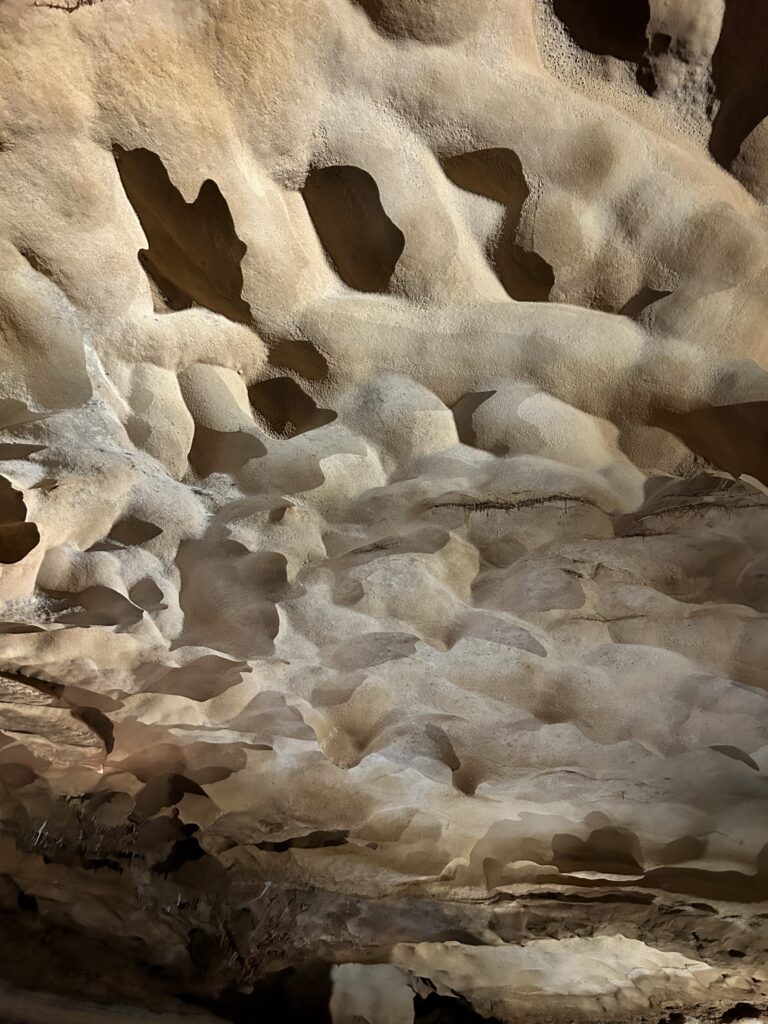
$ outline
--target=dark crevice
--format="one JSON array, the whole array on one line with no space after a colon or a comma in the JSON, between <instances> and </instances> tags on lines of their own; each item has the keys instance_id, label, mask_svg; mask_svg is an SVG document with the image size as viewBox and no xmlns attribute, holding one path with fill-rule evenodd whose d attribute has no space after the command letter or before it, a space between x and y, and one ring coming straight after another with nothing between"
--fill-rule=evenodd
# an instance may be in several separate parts
<instances>
[{"instance_id":1,"label":"dark crevice","mask_svg":"<svg viewBox=\"0 0 768 1024\"><path fill-rule=\"evenodd\" d=\"M135 798L135 805L138 811L146 818L150 818L158 813L162 808L174 806L182 800L187 793L205 797L205 792L197 782L177 772L158 774L150 779L138 793Z\"/></svg>"},{"instance_id":2,"label":"dark crevice","mask_svg":"<svg viewBox=\"0 0 768 1024\"><path fill-rule=\"evenodd\" d=\"M251 460L265 455L267 450L263 443L253 434L246 431L219 431L196 425L192 446L188 454L189 464L197 475L204 478L214 473L236 474Z\"/></svg>"},{"instance_id":3,"label":"dark crevice","mask_svg":"<svg viewBox=\"0 0 768 1024\"><path fill-rule=\"evenodd\" d=\"M167 605L163 603L163 592L153 580L148 577L144 577L129 588L129 599L137 606L147 611L157 611L166 609Z\"/></svg>"},{"instance_id":4,"label":"dark crevice","mask_svg":"<svg viewBox=\"0 0 768 1024\"><path fill-rule=\"evenodd\" d=\"M462 443L473 447L477 447L477 440L473 421L474 413L483 403L496 394L495 390L469 393L461 397L451 408L456 425L458 437Z\"/></svg>"},{"instance_id":5,"label":"dark crevice","mask_svg":"<svg viewBox=\"0 0 768 1024\"><path fill-rule=\"evenodd\" d=\"M254 383L248 389L249 399L255 414L270 433L282 438L289 438L332 422L338 416L335 411L318 407L314 401L292 378L280 377Z\"/></svg>"},{"instance_id":6,"label":"dark crevice","mask_svg":"<svg viewBox=\"0 0 768 1024\"><path fill-rule=\"evenodd\" d=\"M247 247L238 237L229 208L216 183L209 179L204 181L195 200L188 204L170 179L164 164L158 155L144 148L126 150L116 144L113 149L119 175L127 196L136 213L150 246L137 255L154 286L153 296L156 306L164 304L173 312L199 305L237 322L250 325L252 321L250 306L242 298L243 280L241 262Z\"/></svg>"},{"instance_id":7,"label":"dark crevice","mask_svg":"<svg viewBox=\"0 0 768 1024\"><path fill-rule=\"evenodd\" d=\"M96 585L79 592L57 591L46 589L42 590L52 601L52 609L57 622L80 627L97 626L111 626L126 627L134 625L142 619L144 613L142 609L136 607L126 596L111 588L101 585Z\"/></svg>"},{"instance_id":8,"label":"dark crevice","mask_svg":"<svg viewBox=\"0 0 768 1024\"><path fill-rule=\"evenodd\" d=\"M269 363L276 368L295 373L308 381L321 382L327 379L329 373L329 369L327 361L321 352L309 341L305 339L295 339L283 338L269 344Z\"/></svg>"},{"instance_id":9,"label":"dark crevice","mask_svg":"<svg viewBox=\"0 0 768 1024\"><path fill-rule=\"evenodd\" d=\"M465 999L459 996L445 996L432 992L426 998L416 994L414 1001L414 1024L502 1024L498 1018L484 1016L477 1013Z\"/></svg>"},{"instance_id":10,"label":"dark crevice","mask_svg":"<svg viewBox=\"0 0 768 1024\"><path fill-rule=\"evenodd\" d=\"M36 272L52 280L53 280L53 273L49 264L34 251L22 246L19 250L21 254Z\"/></svg>"},{"instance_id":11,"label":"dark crevice","mask_svg":"<svg viewBox=\"0 0 768 1024\"><path fill-rule=\"evenodd\" d=\"M519 301L547 301L554 282L553 268L538 254L523 247L516 242L523 206L529 194L520 160L512 150L504 148L492 148L458 155L444 160L442 166L448 178L460 188L484 196L506 207L503 225L498 235L489 245L488 256L504 288L511 297Z\"/></svg>"},{"instance_id":12,"label":"dark crevice","mask_svg":"<svg viewBox=\"0 0 768 1024\"><path fill-rule=\"evenodd\" d=\"M292 848L305 849L316 849L346 845L348 833L346 830L335 830L325 831L319 830L304 835L274 842L264 841L253 844L259 849L268 852L284 852Z\"/></svg>"},{"instance_id":13,"label":"dark crevice","mask_svg":"<svg viewBox=\"0 0 768 1024\"><path fill-rule=\"evenodd\" d=\"M378 186L370 174L360 168L346 165L311 169L301 192L309 215L329 259L341 279L350 287L363 292L385 292L405 245L404 235L386 214L381 202Z\"/></svg>"},{"instance_id":14,"label":"dark crevice","mask_svg":"<svg viewBox=\"0 0 768 1024\"><path fill-rule=\"evenodd\" d=\"M574 835L564 834L555 835L552 840L553 862L561 872L583 871L596 871L618 874L638 875L644 873L641 863L642 853L637 838L631 830L620 828L606 827L592 831L586 841Z\"/></svg>"},{"instance_id":15,"label":"dark crevice","mask_svg":"<svg viewBox=\"0 0 768 1024\"><path fill-rule=\"evenodd\" d=\"M571 37L580 48L596 55L609 55L624 61L637 62L642 58L646 48L646 31L650 16L649 0L554 0L553 6L555 14L565 27Z\"/></svg>"},{"instance_id":16,"label":"dark crevice","mask_svg":"<svg viewBox=\"0 0 768 1024\"><path fill-rule=\"evenodd\" d=\"M182 998L190 1004L205 1008L233 1024L256 1024L256 1022L295 1021L299 1024L332 1024L330 1004L332 992L331 963L309 961L296 967L290 967L270 974L256 981L248 993L233 988L213 1000L190 995ZM208 969L209 957L200 957L202 970Z\"/></svg>"},{"instance_id":17,"label":"dark crevice","mask_svg":"<svg viewBox=\"0 0 768 1024\"><path fill-rule=\"evenodd\" d=\"M0 564L13 564L19 562L38 545L40 538L38 527L34 523L26 521L27 509L22 493L18 490L4 477L0 476Z\"/></svg>"},{"instance_id":18,"label":"dark crevice","mask_svg":"<svg viewBox=\"0 0 768 1024\"><path fill-rule=\"evenodd\" d=\"M669 52L672 41L671 35L657 32L652 36L650 47L650 52L652 56L659 56Z\"/></svg>"},{"instance_id":19,"label":"dark crevice","mask_svg":"<svg viewBox=\"0 0 768 1024\"><path fill-rule=\"evenodd\" d=\"M766 86L765 62L768 55L768 20L764 3L753 0L727 0L720 37L712 59L712 78L720 105L714 120L710 142L710 150L715 160L726 169L730 168L746 138L768 114L768 90Z\"/></svg>"},{"instance_id":20,"label":"dark crevice","mask_svg":"<svg viewBox=\"0 0 768 1024\"><path fill-rule=\"evenodd\" d=\"M629 300L618 312L621 315L636 319L643 310L671 294L671 292L644 287L644 288Z\"/></svg>"},{"instance_id":21,"label":"dark crevice","mask_svg":"<svg viewBox=\"0 0 768 1024\"><path fill-rule=\"evenodd\" d=\"M732 1007L726 1010L721 1016L722 1024L731 1024L736 1021L759 1018L763 1015L760 1010L752 1004L747 1002L738 1002Z\"/></svg>"},{"instance_id":22,"label":"dark crevice","mask_svg":"<svg viewBox=\"0 0 768 1024\"><path fill-rule=\"evenodd\" d=\"M45 450L46 446L42 445L19 442L0 442L0 461L26 460L32 455L40 451Z\"/></svg>"},{"instance_id":23,"label":"dark crevice","mask_svg":"<svg viewBox=\"0 0 768 1024\"><path fill-rule=\"evenodd\" d=\"M724 406L715 406L682 413L659 411L654 415L651 425L673 432L692 450L723 470L736 476L748 474L768 484L768 400Z\"/></svg>"},{"instance_id":24,"label":"dark crevice","mask_svg":"<svg viewBox=\"0 0 768 1024\"><path fill-rule=\"evenodd\" d=\"M114 748L114 728L112 722L104 712L94 707L73 707L72 712L73 717L87 726L104 744L106 753L110 754Z\"/></svg>"},{"instance_id":25,"label":"dark crevice","mask_svg":"<svg viewBox=\"0 0 768 1024\"><path fill-rule=\"evenodd\" d=\"M128 516L115 523L109 533L109 538L122 545L140 545L162 534L162 529L154 524L133 516Z\"/></svg>"},{"instance_id":26,"label":"dark crevice","mask_svg":"<svg viewBox=\"0 0 768 1024\"><path fill-rule=\"evenodd\" d=\"M657 93L658 85L653 67L650 61L644 58L638 66L635 77L638 84L649 97L653 97Z\"/></svg>"},{"instance_id":27,"label":"dark crevice","mask_svg":"<svg viewBox=\"0 0 768 1024\"><path fill-rule=\"evenodd\" d=\"M163 530L154 524L133 516L127 516L115 523L106 538L92 545L88 551L115 551L123 547L143 545L161 534Z\"/></svg>"}]
</instances>

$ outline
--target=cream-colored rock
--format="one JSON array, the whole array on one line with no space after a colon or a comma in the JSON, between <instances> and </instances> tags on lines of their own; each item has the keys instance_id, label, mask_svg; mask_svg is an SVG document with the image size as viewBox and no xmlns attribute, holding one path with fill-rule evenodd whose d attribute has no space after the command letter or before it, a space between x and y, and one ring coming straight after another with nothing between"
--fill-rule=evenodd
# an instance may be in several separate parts
<instances>
[{"instance_id":1,"label":"cream-colored rock","mask_svg":"<svg viewBox=\"0 0 768 1024\"><path fill-rule=\"evenodd\" d=\"M126 1019L282 1017L403 1022L468 1006L500 1020L665 1018L672 1010L730 1022L766 1006L768 668L768 396L765 65L768 41L761 3L720 0L62 0L62 5L4 0L0 16L0 866L0 1013L86 1021L107 1002Z\"/></svg>"}]
</instances>

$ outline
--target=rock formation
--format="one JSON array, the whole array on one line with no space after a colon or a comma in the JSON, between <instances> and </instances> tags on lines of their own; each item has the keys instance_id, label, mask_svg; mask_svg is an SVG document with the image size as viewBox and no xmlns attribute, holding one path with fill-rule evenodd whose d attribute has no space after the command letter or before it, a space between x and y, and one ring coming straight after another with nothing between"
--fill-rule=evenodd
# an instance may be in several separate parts
<instances>
[{"instance_id":1,"label":"rock formation","mask_svg":"<svg viewBox=\"0 0 768 1024\"><path fill-rule=\"evenodd\" d=\"M404 1024L447 1021L739 1020L768 1012L768 294L768 19L761 0L75 0L57 5L1 0L0 30L0 1019L17 1022L292 1020Z\"/></svg>"}]
</instances>

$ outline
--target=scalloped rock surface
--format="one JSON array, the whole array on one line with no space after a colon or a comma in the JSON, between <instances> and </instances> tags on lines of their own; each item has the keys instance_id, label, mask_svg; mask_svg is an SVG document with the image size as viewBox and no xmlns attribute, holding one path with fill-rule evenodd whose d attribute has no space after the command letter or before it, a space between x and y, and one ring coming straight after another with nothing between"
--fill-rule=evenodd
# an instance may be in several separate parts
<instances>
[{"instance_id":1,"label":"scalloped rock surface","mask_svg":"<svg viewBox=\"0 0 768 1024\"><path fill-rule=\"evenodd\" d=\"M423 1021L742 1020L768 1011L768 94L768 24L759 1L706 0L105 0L66 10L3 0L0 24L0 1013L20 1022L285 1019L400 1024Z\"/></svg>"}]
</instances>

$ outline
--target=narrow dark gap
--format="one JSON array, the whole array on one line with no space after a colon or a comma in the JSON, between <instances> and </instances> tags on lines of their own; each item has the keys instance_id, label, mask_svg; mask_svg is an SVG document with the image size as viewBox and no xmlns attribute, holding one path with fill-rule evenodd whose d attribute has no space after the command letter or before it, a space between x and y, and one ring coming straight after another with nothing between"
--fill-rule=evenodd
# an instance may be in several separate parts
<instances>
[{"instance_id":1,"label":"narrow dark gap","mask_svg":"<svg viewBox=\"0 0 768 1024\"><path fill-rule=\"evenodd\" d=\"M681 413L658 410L650 424L675 434L693 451L721 469L736 476L748 474L768 485L768 401L733 404L732 405L714 406Z\"/></svg>"},{"instance_id":2,"label":"narrow dark gap","mask_svg":"<svg viewBox=\"0 0 768 1024\"><path fill-rule=\"evenodd\" d=\"M476 433L473 422L474 413L483 403L497 393L493 391L473 392L462 396L451 408L455 422L459 439L462 443L472 447L477 447Z\"/></svg>"},{"instance_id":3,"label":"narrow dark gap","mask_svg":"<svg viewBox=\"0 0 768 1024\"><path fill-rule=\"evenodd\" d=\"M319 382L326 380L329 374L329 367L326 358L309 340L303 339L280 338L269 344L269 363L276 368L295 373L308 381Z\"/></svg>"},{"instance_id":4,"label":"narrow dark gap","mask_svg":"<svg viewBox=\"0 0 768 1024\"><path fill-rule=\"evenodd\" d=\"M332 990L331 967L329 963L312 961L302 965L277 971L255 982L250 993L232 988L217 998L208 999L193 995L181 996L186 1003L207 1009L233 1024L255 1024L255 1022L294 1021L298 1024L333 1024L330 1009Z\"/></svg>"},{"instance_id":5,"label":"narrow dark gap","mask_svg":"<svg viewBox=\"0 0 768 1024\"><path fill-rule=\"evenodd\" d=\"M712 75L716 97L721 103L714 120L710 142L710 151L715 160L729 170L745 139L768 114L768 89L766 85L765 61L768 56L768 21L764 4L753 0L727 0L720 37L712 59Z\"/></svg>"},{"instance_id":6,"label":"narrow dark gap","mask_svg":"<svg viewBox=\"0 0 768 1024\"><path fill-rule=\"evenodd\" d=\"M636 319L643 310L671 294L671 292L644 287L623 306L618 312L621 315Z\"/></svg>"},{"instance_id":7,"label":"narrow dark gap","mask_svg":"<svg viewBox=\"0 0 768 1024\"><path fill-rule=\"evenodd\" d=\"M519 245L516 240L523 207L529 193L520 160L512 150L505 148L493 148L458 155L444 160L442 165L447 177L460 188L483 196L501 204L507 209L500 233L490 244L488 256L500 281L510 297L518 301L547 301L554 283L554 270L540 255Z\"/></svg>"},{"instance_id":8,"label":"narrow dark gap","mask_svg":"<svg viewBox=\"0 0 768 1024\"><path fill-rule=\"evenodd\" d=\"M251 325L252 319L250 307L242 298L243 280L241 262L247 247L238 237L228 205L216 183L209 179L204 181L195 200L188 204L172 182L160 156L144 148L127 150L116 144L113 151L121 181L150 245L139 251L138 257L150 280L156 309L164 305L171 312L196 306L205 307L236 322Z\"/></svg>"},{"instance_id":9,"label":"narrow dark gap","mask_svg":"<svg viewBox=\"0 0 768 1024\"><path fill-rule=\"evenodd\" d=\"M247 431L219 431L196 425L192 446L188 454L189 464L198 476L205 478L215 473L236 474L251 460L265 455L267 450L259 439Z\"/></svg>"},{"instance_id":10,"label":"narrow dark gap","mask_svg":"<svg viewBox=\"0 0 768 1024\"><path fill-rule=\"evenodd\" d=\"M554 0L554 12L576 44L582 49L597 55L609 55L624 61L637 62L641 60L646 48L646 30L650 17L649 0Z\"/></svg>"},{"instance_id":11,"label":"narrow dark gap","mask_svg":"<svg viewBox=\"0 0 768 1024\"><path fill-rule=\"evenodd\" d=\"M0 564L13 564L20 561L36 547L40 539L39 530L35 523L26 521L27 509L22 493L13 486L11 482L0 475Z\"/></svg>"},{"instance_id":12,"label":"narrow dark gap","mask_svg":"<svg viewBox=\"0 0 768 1024\"><path fill-rule=\"evenodd\" d=\"M314 401L292 378L280 377L254 383L248 389L249 398L255 414L269 432L279 437L286 439L319 427L335 420L338 415L335 411L318 407Z\"/></svg>"},{"instance_id":13,"label":"narrow dark gap","mask_svg":"<svg viewBox=\"0 0 768 1024\"><path fill-rule=\"evenodd\" d=\"M417 995L414 999L414 1024L502 1024L498 1018L483 1016L476 1012L466 1000L459 996L442 996L434 992L425 997Z\"/></svg>"},{"instance_id":14,"label":"narrow dark gap","mask_svg":"<svg viewBox=\"0 0 768 1024\"><path fill-rule=\"evenodd\" d=\"M360 168L344 164L310 170L301 193L309 214L329 260L340 277L349 287L365 292L385 292L405 245L404 235L387 215L382 205L378 187L372 176Z\"/></svg>"},{"instance_id":15,"label":"narrow dark gap","mask_svg":"<svg viewBox=\"0 0 768 1024\"><path fill-rule=\"evenodd\" d=\"M759 1018L763 1015L760 1010L752 1004L747 1002L738 1002L732 1007L726 1010L721 1016L722 1024L731 1024L736 1021Z\"/></svg>"},{"instance_id":16,"label":"narrow dark gap","mask_svg":"<svg viewBox=\"0 0 768 1024\"><path fill-rule=\"evenodd\" d=\"M638 84L649 97L653 97L657 93L658 85L654 71L650 61L644 58L638 66L635 77Z\"/></svg>"}]
</instances>

